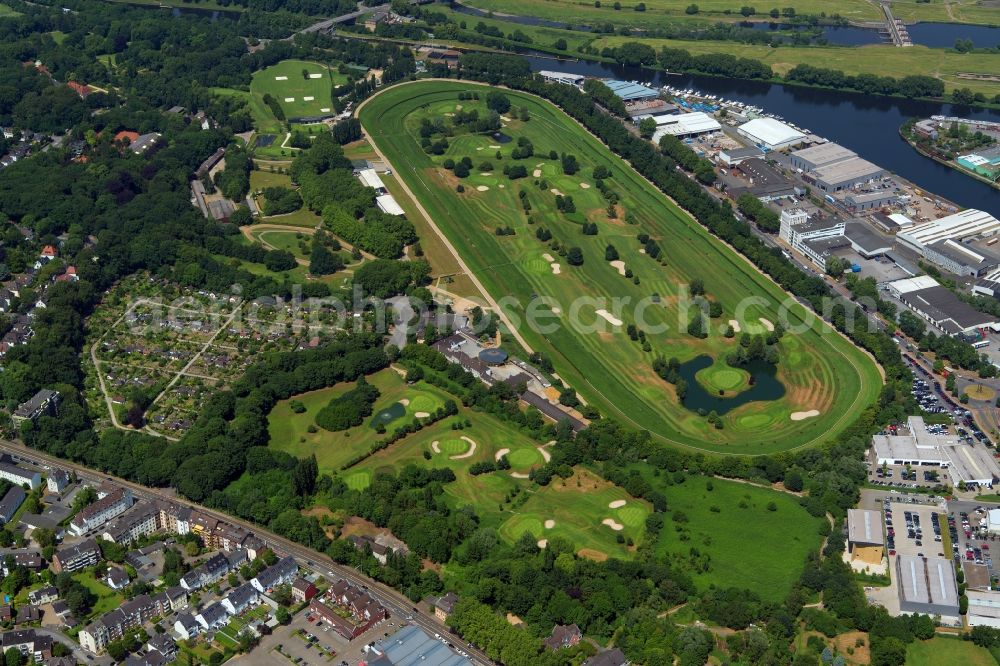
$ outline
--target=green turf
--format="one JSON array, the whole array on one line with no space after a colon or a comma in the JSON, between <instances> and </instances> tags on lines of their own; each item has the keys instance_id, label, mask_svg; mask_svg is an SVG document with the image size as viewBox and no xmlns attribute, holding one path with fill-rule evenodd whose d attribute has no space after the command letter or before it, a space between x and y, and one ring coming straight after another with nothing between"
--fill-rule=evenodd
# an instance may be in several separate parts
<instances>
[{"instance_id":1,"label":"green turf","mask_svg":"<svg viewBox=\"0 0 1000 666\"><path fill-rule=\"evenodd\" d=\"M730 367L722 360L718 360L715 364L699 372L696 376L697 381L703 385L709 392L714 394L721 391L728 393L738 391L749 387L749 373L739 368Z\"/></svg>"},{"instance_id":2,"label":"green turf","mask_svg":"<svg viewBox=\"0 0 1000 666\"><path fill-rule=\"evenodd\" d=\"M20 13L14 10L9 6L4 4L0 4L0 18L11 17L15 17L20 15ZM61 43L61 40L57 39L57 43ZM55 39L55 35L53 32L53 36Z\"/></svg>"},{"instance_id":3,"label":"green turf","mask_svg":"<svg viewBox=\"0 0 1000 666\"><path fill-rule=\"evenodd\" d=\"M84 570L73 575L74 580L78 581L92 593L95 595L96 601L91 609L90 617L98 617L111 611L120 606L124 601L124 597L120 594L109 587L101 581L94 578L93 574L89 571Z\"/></svg>"},{"instance_id":4,"label":"green turf","mask_svg":"<svg viewBox=\"0 0 1000 666\"><path fill-rule=\"evenodd\" d=\"M940 636L927 640L918 640L908 645L905 662L907 666L995 666L996 662L989 651L970 642L951 637Z\"/></svg>"},{"instance_id":5,"label":"green turf","mask_svg":"<svg viewBox=\"0 0 1000 666\"><path fill-rule=\"evenodd\" d=\"M779 306L788 298L771 280L752 269L742 257L727 249L568 117L547 103L527 94L506 92L514 106L528 109L530 121L508 121L503 131L515 139L524 135L534 143L535 156L521 161L530 174L538 168L550 188L574 197L577 219L596 222L598 236L582 236L578 223L555 211L555 194L538 189L532 177L510 182L498 170L511 161L512 142L503 146L497 163L494 139L457 132L444 156L430 157L419 147L419 120L454 113L457 104L486 113L483 101L458 101L458 92L476 90L484 97L489 88L472 84L433 81L394 86L370 99L360 112L362 124L433 219L489 291L497 298L510 296L518 301L506 311L522 322L532 294L550 297L560 305L557 330L543 333L522 325L519 330L533 348L550 356L557 372L593 404L632 426L647 429L661 441L703 450L739 454L764 454L830 441L876 398L881 382L877 368L867 356L793 302L784 320L794 325L809 317L802 333L785 335L781 342L778 376L788 391L780 400L747 404L724 415L722 431L711 427L704 419L678 405L671 388L651 371L654 355L676 356L683 362L705 352L718 360L737 343L721 334L731 318L739 319L742 327L761 326L760 317L779 322ZM657 292L662 305L645 308L645 324L667 326L666 332L650 336L652 353L628 339L623 326L617 327L596 316L597 305L582 303L579 320L589 331L569 326L570 305L579 297L603 299L613 312L612 298L621 297L637 303ZM687 336L677 296L693 277L703 277L708 293L723 306L723 318L712 321L712 334L704 342ZM573 268L560 256L561 274L555 276L542 255L556 251L535 238L535 228L545 226L562 246L577 245L583 249L585 265ZM477 168L464 182L465 192L457 195L453 176L439 167L445 158L495 161L496 171L484 177ZM608 165L614 173L608 184L620 196L622 213L608 220L604 199L591 182L595 165ZM611 242L642 284L636 286L603 261L604 248ZM659 239L667 264L662 266L640 253L637 235L643 231ZM547 153L570 147L582 169L571 177ZM536 226L528 226L517 192L526 191ZM818 408L820 417L794 422L789 419L792 412ZM626 307L619 318L631 324L638 313ZM496 236L497 226L512 226L516 235ZM635 226L622 223L625 212L635 216Z\"/></svg>"},{"instance_id":6,"label":"green turf","mask_svg":"<svg viewBox=\"0 0 1000 666\"><path fill-rule=\"evenodd\" d=\"M470 447L469 443L460 439L447 439L439 441L439 449L443 455L447 455L450 456L465 453Z\"/></svg>"},{"instance_id":7,"label":"green turf","mask_svg":"<svg viewBox=\"0 0 1000 666\"><path fill-rule=\"evenodd\" d=\"M366 423L361 426L338 432L329 432L317 427L314 433L307 432L310 425L315 426L315 417L319 410L328 404L331 399L354 387L354 383L346 383L298 395L278 403L269 415L269 430L271 446L300 458L315 454L321 473L335 473L345 462L370 449L373 444L385 436L379 434ZM375 405L375 413L401 400L425 396L433 403L442 405L449 396L437 388L421 382L413 385L407 385L399 374L389 368L370 376L368 381L380 390L381 394ZM291 408L291 400L297 400L307 407L305 413L295 414ZM413 418L415 411L408 407L399 422ZM390 424L387 429L392 430L394 426Z\"/></svg>"},{"instance_id":8,"label":"green turf","mask_svg":"<svg viewBox=\"0 0 1000 666\"><path fill-rule=\"evenodd\" d=\"M507 459L513 469L520 469L530 467L537 464L541 464L543 461L541 454L536 450L532 448L522 448L513 451L507 454Z\"/></svg>"},{"instance_id":9,"label":"green turf","mask_svg":"<svg viewBox=\"0 0 1000 666\"><path fill-rule=\"evenodd\" d=\"M710 586L748 588L767 600L777 602L784 599L792 584L801 574L808 553L816 551L821 541L819 529L822 520L809 515L794 496L766 488L720 479L711 479L712 490L708 490L709 479L701 476L688 476L682 484L666 485L665 476L652 476L647 468L641 468L644 476L667 496L670 510L654 550L661 556L671 555L686 560L692 548L706 554L710 561L709 571L691 574L695 582L701 589ZM673 519L680 512L686 516L686 522L679 523ZM676 528L679 524L689 538L683 541ZM767 504L775 502L776 511L768 511Z\"/></svg>"},{"instance_id":10,"label":"green turf","mask_svg":"<svg viewBox=\"0 0 1000 666\"><path fill-rule=\"evenodd\" d=\"M263 95L269 93L279 101L287 120L301 117L327 115L332 108L331 93L333 87L346 82L348 77L339 74L325 65L301 60L286 60L254 73L250 88L252 96L260 98L263 103ZM320 74L321 78L304 78L303 73L304 68L311 75ZM276 80L276 77L287 77L287 80ZM305 97L313 97L308 102ZM290 102L285 99L295 100Z\"/></svg>"}]
</instances>

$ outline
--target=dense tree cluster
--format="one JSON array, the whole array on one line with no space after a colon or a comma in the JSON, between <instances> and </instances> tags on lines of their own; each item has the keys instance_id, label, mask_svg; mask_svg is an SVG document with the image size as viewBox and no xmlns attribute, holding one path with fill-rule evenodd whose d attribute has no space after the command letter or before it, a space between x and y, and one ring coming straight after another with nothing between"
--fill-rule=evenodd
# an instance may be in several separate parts
<instances>
[{"instance_id":1,"label":"dense tree cluster","mask_svg":"<svg viewBox=\"0 0 1000 666\"><path fill-rule=\"evenodd\" d=\"M363 377L358 379L356 387L334 398L317 413L315 421L318 426L330 431L339 431L360 425L366 417L372 414L374 401L378 399L380 392L376 387L368 384Z\"/></svg>"}]
</instances>

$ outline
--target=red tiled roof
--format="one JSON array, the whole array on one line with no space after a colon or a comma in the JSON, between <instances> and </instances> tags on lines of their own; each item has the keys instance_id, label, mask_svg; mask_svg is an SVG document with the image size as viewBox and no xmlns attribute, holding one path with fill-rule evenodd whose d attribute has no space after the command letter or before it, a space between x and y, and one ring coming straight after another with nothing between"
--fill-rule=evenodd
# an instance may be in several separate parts
<instances>
[{"instance_id":1,"label":"red tiled roof","mask_svg":"<svg viewBox=\"0 0 1000 666\"><path fill-rule=\"evenodd\" d=\"M89 86L79 83L75 81L68 81L66 85L79 94L83 98L87 97L92 92Z\"/></svg>"},{"instance_id":2,"label":"red tiled roof","mask_svg":"<svg viewBox=\"0 0 1000 666\"><path fill-rule=\"evenodd\" d=\"M118 142L122 141L127 138L129 141L131 143L138 139L139 135L138 132L123 130L115 134L114 141Z\"/></svg>"}]
</instances>

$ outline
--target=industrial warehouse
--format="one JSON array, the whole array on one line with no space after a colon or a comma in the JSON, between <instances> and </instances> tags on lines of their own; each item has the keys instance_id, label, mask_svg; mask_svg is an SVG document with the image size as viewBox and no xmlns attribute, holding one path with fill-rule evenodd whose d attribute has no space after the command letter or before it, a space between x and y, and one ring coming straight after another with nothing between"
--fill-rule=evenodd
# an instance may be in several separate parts
<instances>
[{"instance_id":1,"label":"industrial warehouse","mask_svg":"<svg viewBox=\"0 0 1000 666\"><path fill-rule=\"evenodd\" d=\"M887 174L881 167L859 157L856 153L835 143L830 142L792 152L790 158L793 166L805 173L805 179L816 184L818 188L825 192L836 192L878 179Z\"/></svg>"},{"instance_id":2,"label":"industrial warehouse","mask_svg":"<svg viewBox=\"0 0 1000 666\"><path fill-rule=\"evenodd\" d=\"M930 276L920 276L890 282L883 286L894 297L901 301L922 318L949 335L974 332L986 328L1000 331L1000 324L995 317L978 311L960 299L950 290L942 286Z\"/></svg>"},{"instance_id":3,"label":"industrial warehouse","mask_svg":"<svg viewBox=\"0 0 1000 666\"><path fill-rule=\"evenodd\" d=\"M756 118L738 127L737 132L748 139L755 145L763 150L770 151L787 149L805 142L806 138L805 134L780 121L770 118Z\"/></svg>"},{"instance_id":4,"label":"industrial warehouse","mask_svg":"<svg viewBox=\"0 0 1000 666\"><path fill-rule=\"evenodd\" d=\"M868 567L882 564L885 554L885 539L882 528L882 516L878 511L863 509L848 509L848 552L852 565L856 562L859 566Z\"/></svg>"},{"instance_id":5,"label":"industrial warehouse","mask_svg":"<svg viewBox=\"0 0 1000 666\"><path fill-rule=\"evenodd\" d=\"M899 591L900 611L953 618L959 617L959 598L955 575L954 564L949 560L938 557L927 558L917 555L898 555L896 559L896 568L895 575Z\"/></svg>"},{"instance_id":6,"label":"industrial warehouse","mask_svg":"<svg viewBox=\"0 0 1000 666\"><path fill-rule=\"evenodd\" d=\"M664 115L653 117L657 124L657 129L653 136L654 143L658 142L662 136L669 135L682 138L715 132L721 130L721 126L715 119L703 112L693 112L677 115Z\"/></svg>"},{"instance_id":7,"label":"industrial warehouse","mask_svg":"<svg viewBox=\"0 0 1000 666\"><path fill-rule=\"evenodd\" d=\"M945 468L955 486L960 483L990 486L1000 478L1000 468L988 449L981 446L963 443L957 436L949 434L936 434L929 432L922 417L910 416L907 420L907 434L877 434L872 437L872 461L876 466L889 465L904 465Z\"/></svg>"}]
</instances>

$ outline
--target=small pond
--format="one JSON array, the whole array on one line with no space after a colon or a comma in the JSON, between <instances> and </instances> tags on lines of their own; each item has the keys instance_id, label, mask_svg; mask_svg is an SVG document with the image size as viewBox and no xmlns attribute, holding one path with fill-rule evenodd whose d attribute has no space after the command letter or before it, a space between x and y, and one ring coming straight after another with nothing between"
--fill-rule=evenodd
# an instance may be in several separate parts
<instances>
[{"instance_id":1,"label":"small pond","mask_svg":"<svg viewBox=\"0 0 1000 666\"><path fill-rule=\"evenodd\" d=\"M713 365L714 361L709 355L701 355L681 365L679 369L680 376L687 382L687 392L682 403L685 408L694 411L703 410L708 413L713 410L720 416L747 403L771 401L779 399L785 395L786 389L776 376L777 367L763 361L755 361L739 367L750 375L752 381L749 387L735 395L722 396L710 393L696 378L697 373Z\"/></svg>"}]
</instances>

